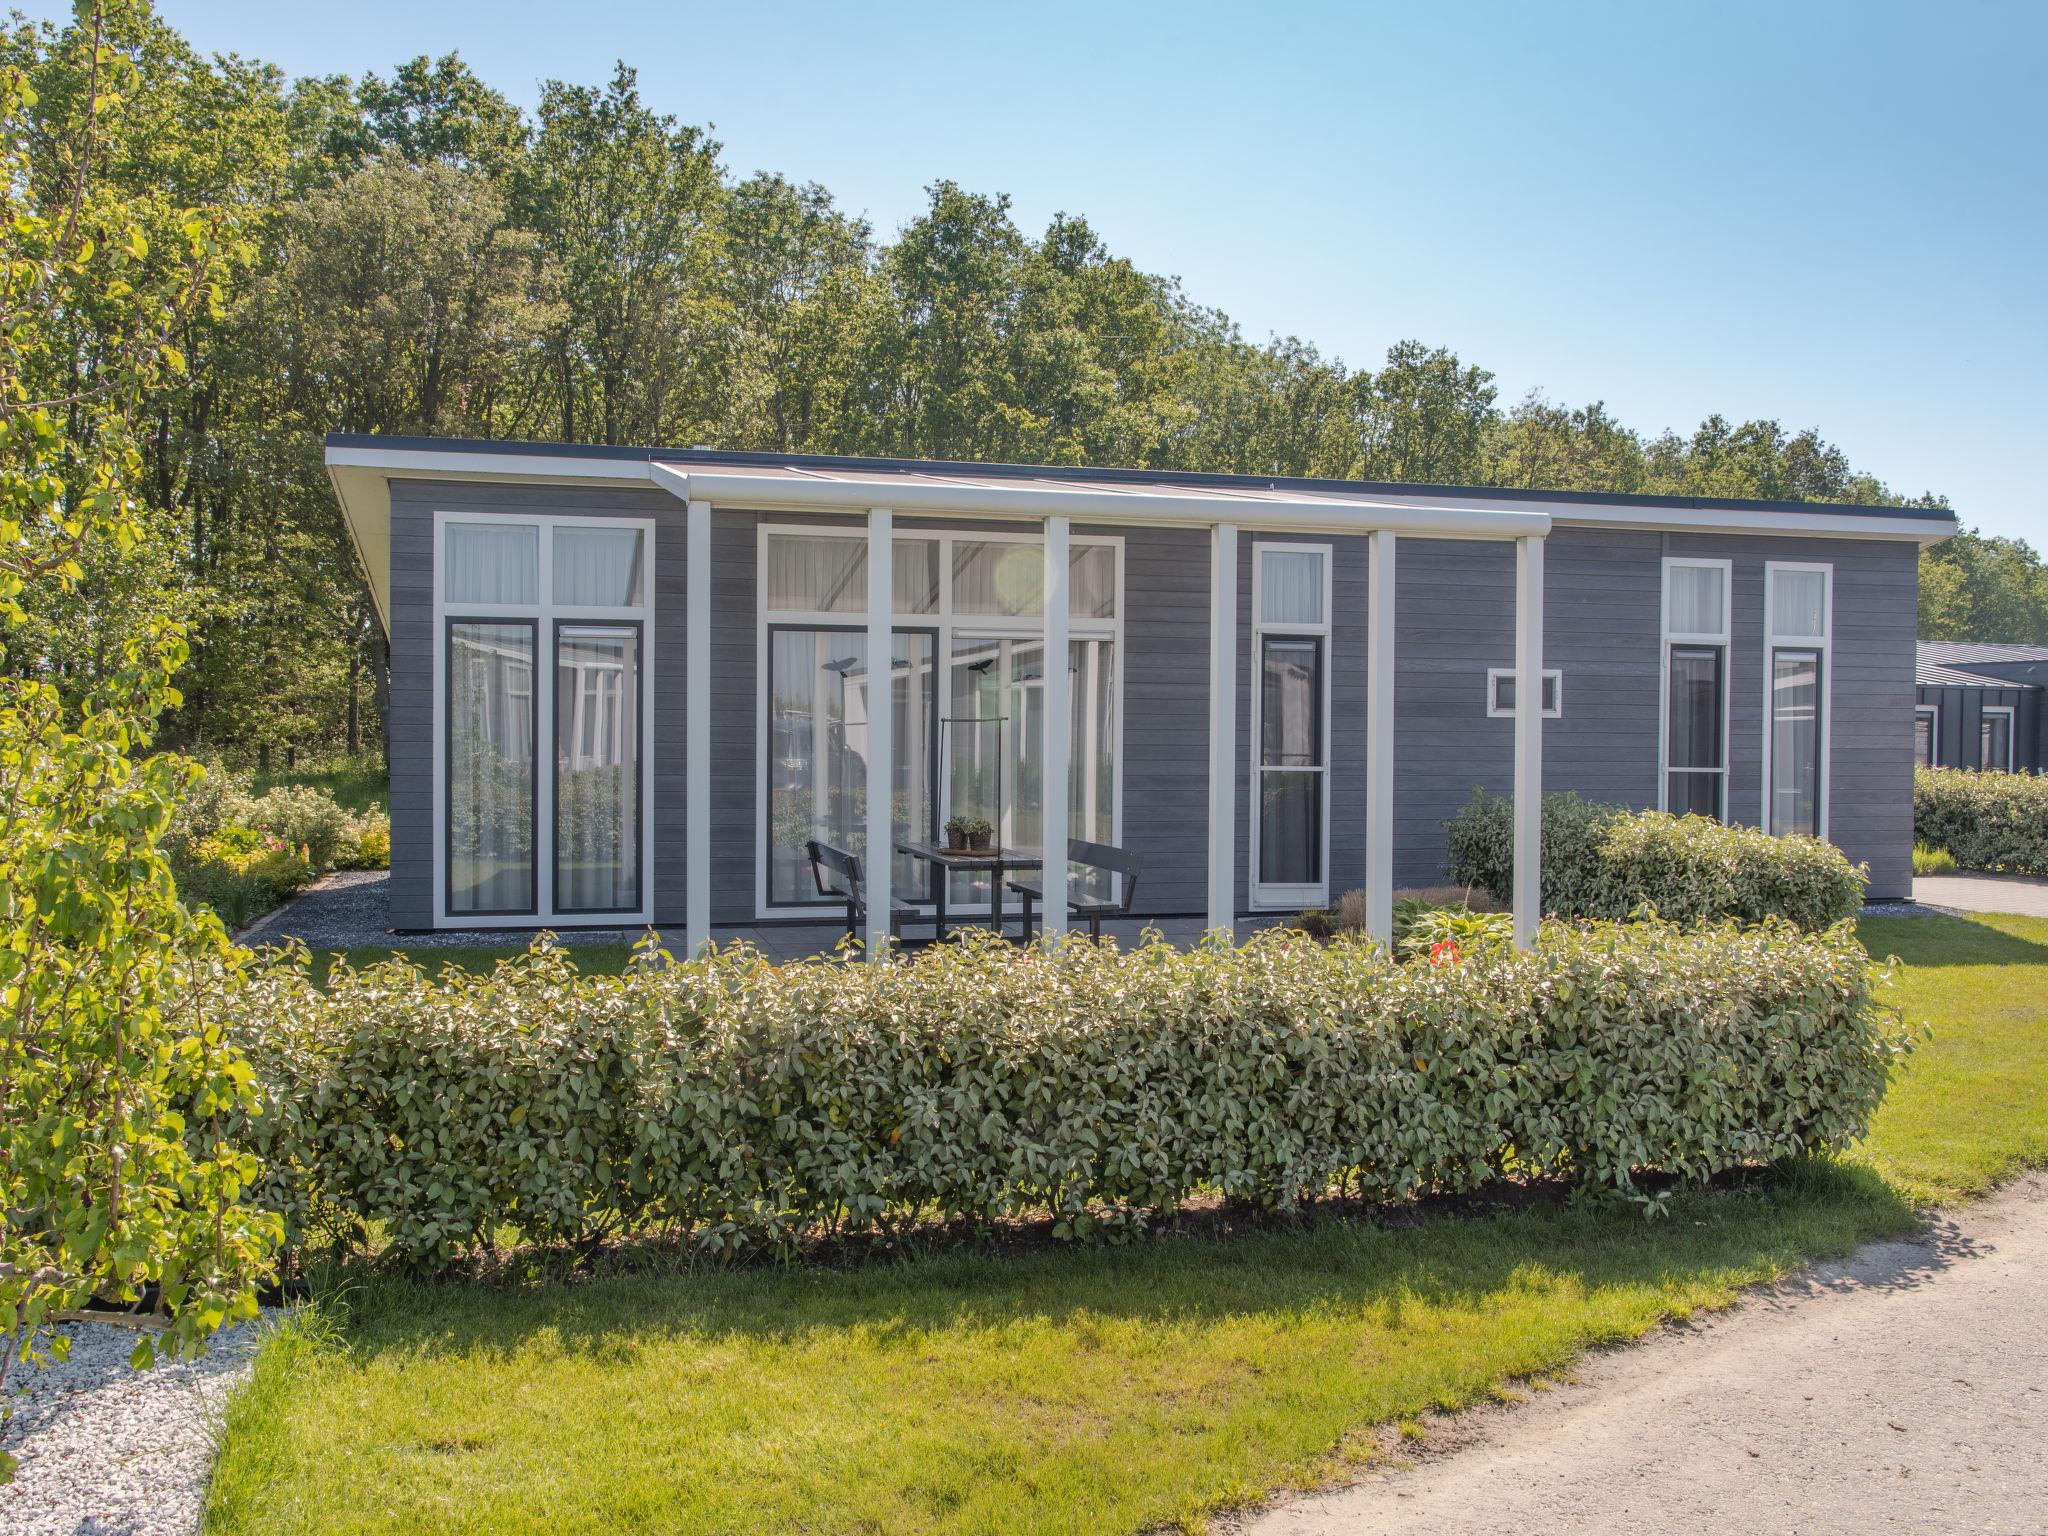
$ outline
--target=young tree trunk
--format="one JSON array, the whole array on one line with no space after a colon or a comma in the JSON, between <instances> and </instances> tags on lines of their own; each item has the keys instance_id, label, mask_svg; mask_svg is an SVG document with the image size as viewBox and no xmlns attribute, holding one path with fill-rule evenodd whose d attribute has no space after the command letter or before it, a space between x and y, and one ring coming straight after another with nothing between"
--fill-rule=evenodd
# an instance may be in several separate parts
<instances>
[{"instance_id":1,"label":"young tree trunk","mask_svg":"<svg viewBox=\"0 0 2048 1536\"><path fill-rule=\"evenodd\" d=\"M362 641L359 636L350 651L346 719L346 752L351 759L361 752L361 731L360 708L362 662Z\"/></svg>"},{"instance_id":2,"label":"young tree trunk","mask_svg":"<svg viewBox=\"0 0 2048 1536\"><path fill-rule=\"evenodd\" d=\"M270 770L270 756L271 750L269 742L263 742L258 749L258 773L266 776Z\"/></svg>"}]
</instances>

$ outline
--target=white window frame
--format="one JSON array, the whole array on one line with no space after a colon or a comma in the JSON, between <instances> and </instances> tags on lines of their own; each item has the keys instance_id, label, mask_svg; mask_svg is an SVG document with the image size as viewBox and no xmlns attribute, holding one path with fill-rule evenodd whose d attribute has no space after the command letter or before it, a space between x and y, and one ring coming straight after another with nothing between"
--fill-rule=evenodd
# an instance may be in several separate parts
<instances>
[{"instance_id":1,"label":"white window frame","mask_svg":"<svg viewBox=\"0 0 2048 1536\"><path fill-rule=\"evenodd\" d=\"M933 612L892 611L890 627L935 632L940 706L943 711L955 634L987 638L1044 640L1044 615L954 615L952 575L955 543L1011 543L1043 546L1044 531L933 529L899 512L894 527L894 542L921 540L939 545L939 598ZM766 748L769 727L768 650L770 627L850 628L864 618L865 607L843 613L767 607L769 540L774 535L839 538L867 543L867 529L861 523L791 523L762 520L757 527L756 688L755 748L757 765ZM1123 831L1125 701L1128 657L1125 645L1125 540L1121 535L1071 534L1070 551L1096 545L1114 549L1116 563L1114 617L1069 615L1069 640L1107 639L1113 642L1115 662L1113 753L1116 769L1111 798L1112 842L1121 844ZM768 774L755 772L754 903L757 919L800 918L813 922L823 920L817 903L769 903L767 888ZM933 788L941 826L950 814L950 786L943 774ZM974 909L949 903L949 918L971 923ZM1006 897L1006 908L1019 904Z\"/></svg>"},{"instance_id":2,"label":"white window frame","mask_svg":"<svg viewBox=\"0 0 2048 1536\"><path fill-rule=\"evenodd\" d=\"M1772 832L1774 700L1775 654L1780 647L1819 653L1821 672L1819 702L1822 713L1819 749L1819 777L1815 835L1825 842L1829 834L1831 743L1834 728L1832 635L1833 603L1833 564L1820 562L1766 562L1763 636L1760 828ZM1822 633L1815 635L1776 632L1776 584L1780 573L1815 573L1823 577L1824 608Z\"/></svg>"},{"instance_id":3,"label":"white window frame","mask_svg":"<svg viewBox=\"0 0 2048 1536\"><path fill-rule=\"evenodd\" d=\"M1724 558L1666 556L1660 566L1660 622L1657 808L1669 812L1669 781L1672 770L1669 758L1669 706L1671 653L1674 647L1720 646L1722 653L1721 688L1723 705L1721 765L1716 769L1689 769L1684 771L1720 773L1723 783L1720 821L1729 822L1732 813L1730 715L1732 695L1732 621L1734 602L1732 559ZM1681 568L1715 568L1723 573L1723 603L1722 626L1718 633L1677 631L1671 627L1670 589L1673 570Z\"/></svg>"},{"instance_id":4,"label":"white window frame","mask_svg":"<svg viewBox=\"0 0 2048 1536\"><path fill-rule=\"evenodd\" d=\"M2004 716L2007 722L2006 737L2006 760L2002 768L1990 770L2012 772L2015 758L2016 707L2009 705L1982 705L1980 709L1980 729L1978 734L1977 767L1982 770L1982 718L1997 715Z\"/></svg>"},{"instance_id":5,"label":"white window frame","mask_svg":"<svg viewBox=\"0 0 2048 1536\"><path fill-rule=\"evenodd\" d=\"M436 928L476 929L557 927L631 928L652 922L655 882L652 740L657 658L656 524L654 519L469 509L434 512L433 541L433 917ZM528 620L535 625L535 773L534 809L535 912L486 916L448 911L447 636L450 620ZM639 651L640 906L632 912L557 913L554 906L556 622L575 623L637 623L641 628ZM446 532L456 523L536 528L536 603L451 602L446 597ZM553 602L553 529L566 526L640 530L642 537L642 602L636 606L565 605Z\"/></svg>"},{"instance_id":6,"label":"white window frame","mask_svg":"<svg viewBox=\"0 0 2048 1536\"><path fill-rule=\"evenodd\" d=\"M1252 549L1251 576L1252 617L1249 680L1251 698L1248 773L1249 836L1247 875L1252 911L1293 910L1328 904L1330 887L1331 809L1331 763L1335 734L1332 721L1334 546L1328 543L1282 540L1255 540ZM1320 637L1322 644L1321 765L1314 770L1286 769L1290 772L1313 771L1322 775L1320 883L1268 883L1260 881L1260 794L1263 689L1262 685L1263 643L1268 635L1278 638ZM1262 613L1263 563L1268 549L1284 553L1320 553L1323 578L1320 624L1266 622Z\"/></svg>"},{"instance_id":7,"label":"white window frame","mask_svg":"<svg viewBox=\"0 0 2048 1536\"><path fill-rule=\"evenodd\" d=\"M1930 767L1940 766L1940 706L1933 704L1916 704L1915 709L1916 726L1919 715L1930 716L1929 735L1929 759L1926 765Z\"/></svg>"},{"instance_id":8,"label":"white window frame","mask_svg":"<svg viewBox=\"0 0 2048 1536\"><path fill-rule=\"evenodd\" d=\"M1488 718L1514 718L1517 712L1514 706L1499 705L1499 684L1502 679L1512 680L1517 676L1514 667L1488 668L1486 698ZM1562 718L1562 669L1542 669L1541 676L1543 684L1553 685L1546 690L1552 695L1552 702L1543 708L1542 713L1545 719Z\"/></svg>"}]
</instances>

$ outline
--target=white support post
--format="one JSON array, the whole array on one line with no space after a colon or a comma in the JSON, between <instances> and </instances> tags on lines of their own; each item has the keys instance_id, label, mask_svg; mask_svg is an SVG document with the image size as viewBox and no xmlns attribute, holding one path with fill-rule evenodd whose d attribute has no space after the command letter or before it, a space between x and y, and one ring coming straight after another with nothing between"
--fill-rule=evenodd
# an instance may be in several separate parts
<instances>
[{"instance_id":1,"label":"white support post","mask_svg":"<svg viewBox=\"0 0 2048 1536\"><path fill-rule=\"evenodd\" d=\"M1367 688L1366 797L1366 930L1371 937L1391 946L1393 936L1396 607L1396 533L1381 528L1372 532L1369 541L1368 606L1369 638Z\"/></svg>"},{"instance_id":2,"label":"white support post","mask_svg":"<svg viewBox=\"0 0 2048 1536\"><path fill-rule=\"evenodd\" d=\"M1211 554L1209 720L1209 803L1207 927L1234 935L1236 824L1236 686L1237 682L1238 528L1228 523L1212 527Z\"/></svg>"},{"instance_id":3,"label":"white support post","mask_svg":"<svg viewBox=\"0 0 2048 1536\"><path fill-rule=\"evenodd\" d=\"M1513 938L1518 948L1534 948L1542 918L1540 848L1542 813L1542 695L1544 600L1544 539L1538 535L1517 538L1517 588L1515 614L1515 753L1513 899Z\"/></svg>"},{"instance_id":4,"label":"white support post","mask_svg":"<svg viewBox=\"0 0 2048 1536\"><path fill-rule=\"evenodd\" d=\"M711 806L710 802L711 720L711 503L693 499L687 503L686 541L685 692L685 949L694 957L710 937Z\"/></svg>"},{"instance_id":5,"label":"white support post","mask_svg":"<svg viewBox=\"0 0 2048 1536\"><path fill-rule=\"evenodd\" d=\"M1071 750L1071 685L1069 654L1070 521L1066 516L1057 515L1046 518L1044 544L1043 762L1041 776L1043 931L1048 937L1065 933L1067 928L1069 785Z\"/></svg>"},{"instance_id":6,"label":"white support post","mask_svg":"<svg viewBox=\"0 0 2048 1536\"><path fill-rule=\"evenodd\" d=\"M870 962L880 964L888 959L893 898L893 624L893 515L891 509L875 508L868 513L867 594L866 856L863 860L866 908L865 949Z\"/></svg>"}]
</instances>

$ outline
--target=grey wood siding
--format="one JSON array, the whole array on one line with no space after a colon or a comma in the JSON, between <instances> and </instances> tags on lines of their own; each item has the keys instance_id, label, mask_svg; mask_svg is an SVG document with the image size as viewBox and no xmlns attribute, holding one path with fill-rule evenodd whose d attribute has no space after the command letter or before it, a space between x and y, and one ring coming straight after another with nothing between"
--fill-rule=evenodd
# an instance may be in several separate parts
<instances>
[{"instance_id":1,"label":"grey wood siding","mask_svg":"<svg viewBox=\"0 0 2048 1536\"><path fill-rule=\"evenodd\" d=\"M1117 661L1122 674L1122 842L1144 859L1133 909L1149 914L1200 913L1206 905L1209 615L1209 535L1205 529L1131 528L1090 530L1124 537L1124 653Z\"/></svg>"},{"instance_id":2,"label":"grey wood siding","mask_svg":"<svg viewBox=\"0 0 2048 1536\"><path fill-rule=\"evenodd\" d=\"M1914 545L1849 539L1742 537L1562 527L1546 545L1546 665L1563 671L1563 718L1545 722L1545 787L1638 806L1657 803L1662 556L1695 555L1733 560L1729 807L1734 818L1754 823L1760 813L1764 651L1762 616L1765 561L1828 561L1835 567L1829 830L1850 857L1870 863L1874 897L1909 890L1916 553ZM437 508L652 517L657 522L648 769L653 780L655 920L680 925L684 898L685 507L659 490L394 481L392 525L393 922L402 929L432 926L433 672L432 523ZM1513 665L1514 549L1507 543L1402 539L1399 556L1395 811L1397 884L1426 885L1442 879L1444 826L1477 785L1504 794L1512 785L1513 721L1487 717L1486 670ZM1146 915L1201 913L1206 903L1209 533L1200 529L1088 526L1124 539L1121 841L1146 859L1136 909ZM739 925L756 920L760 845L758 514L720 509L712 536L712 921ZM1334 606L1331 652L1329 887L1333 897L1364 882L1367 539L1239 533L1237 905L1249 907L1252 794L1252 585L1254 544L1300 542L1332 546ZM1973 725L1945 709L1944 750ZM773 515L772 522L858 525L858 519ZM946 528L1017 527L960 520Z\"/></svg>"},{"instance_id":3,"label":"grey wood siding","mask_svg":"<svg viewBox=\"0 0 2048 1536\"><path fill-rule=\"evenodd\" d=\"M653 911L657 923L681 923L683 916L684 749L682 688L685 634L685 508L675 498L655 489L629 486L588 488L449 481L392 481L392 922L400 931L433 926L433 868L441 847L433 819L433 655L442 638L433 632L433 524L436 511L487 511L651 518L656 522L654 557L655 630L648 645L654 680L648 702L644 767L652 779ZM552 677L548 635L539 637L545 675Z\"/></svg>"}]
</instances>

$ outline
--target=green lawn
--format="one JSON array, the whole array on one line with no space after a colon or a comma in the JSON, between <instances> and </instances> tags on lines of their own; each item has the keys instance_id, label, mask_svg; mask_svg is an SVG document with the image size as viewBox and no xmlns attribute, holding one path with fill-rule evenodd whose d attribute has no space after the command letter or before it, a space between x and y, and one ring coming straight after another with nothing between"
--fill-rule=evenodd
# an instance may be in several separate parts
<instances>
[{"instance_id":1,"label":"green lawn","mask_svg":"<svg viewBox=\"0 0 2048 1536\"><path fill-rule=\"evenodd\" d=\"M1480 1399L1565 1366L1588 1345L1631 1338L1664 1318L1727 1302L1741 1286L1909 1225L1915 1199L1973 1194L2022 1161L2048 1156L2048 921L1917 919L1866 924L1867 943L1904 959L1897 1000L1937 1030L1855 1157L1751 1190L1684 1197L1662 1222L1601 1205L1531 1209L1395 1228L1331 1221L1309 1231L1001 1257L956 1252L885 1267L640 1276L512 1292L358 1278L337 1302L266 1347L251 1385L231 1403L208 1532L718 1532L1139 1531L1329 1477L1370 1449L1372 1426Z\"/></svg>"}]
</instances>

